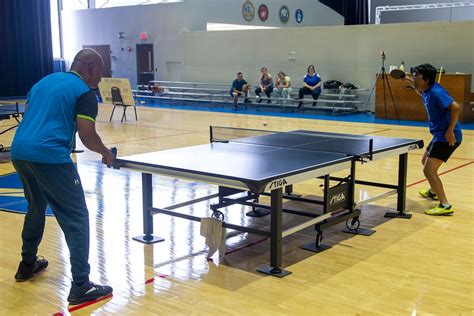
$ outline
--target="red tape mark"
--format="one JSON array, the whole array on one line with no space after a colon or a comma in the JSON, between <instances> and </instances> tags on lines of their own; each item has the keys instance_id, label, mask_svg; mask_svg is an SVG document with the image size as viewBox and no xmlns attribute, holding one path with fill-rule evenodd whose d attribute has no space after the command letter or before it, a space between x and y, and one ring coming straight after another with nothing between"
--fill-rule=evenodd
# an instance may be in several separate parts
<instances>
[{"instance_id":1,"label":"red tape mark","mask_svg":"<svg viewBox=\"0 0 474 316\"><path fill-rule=\"evenodd\" d=\"M154 282L155 279L153 278L150 279L145 281L145 285L149 284L150 283Z\"/></svg>"}]
</instances>

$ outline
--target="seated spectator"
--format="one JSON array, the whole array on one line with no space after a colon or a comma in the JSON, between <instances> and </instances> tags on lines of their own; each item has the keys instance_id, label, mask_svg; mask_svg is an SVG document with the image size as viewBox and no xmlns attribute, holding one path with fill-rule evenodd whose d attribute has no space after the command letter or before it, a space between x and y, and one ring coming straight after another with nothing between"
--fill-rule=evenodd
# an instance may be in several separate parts
<instances>
[{"instance_id":1,"label":"seated spectator","mask_svg":"<svg viewBox=\"0 0 474 316\"><path fill-rule=\"evenodd\" d=\"M243 79L243 75L241 71L237 73L237 78L233 81L231 89L230 94L233 98L234 110L238 109L237 108L237 103L239 95L240 96L245 96L244 103L248 103L251 101L247 98L250 87L250 86L247 82L247 81Z\"/></svg>"},{"instance_id":2,"label":"seated spectator","mask_svg":"<svg viewBox=\"0 0 474 316\"><path fill-rule=\"evenodd\" d=\"M262 66L261 70L261 74L259 78L259 86L255 91L256 96L257 94L258 101L256 102L260 103L263 101L260 99L260 95L263 91L266 94L267 98L270 98L271 93L273 90L273 81L272 77L268 72L267 68ZM267 103L271 103L271 99L267 99Z\"/></svg>"},{"instance_id":3,"label":"seated spectator","mask_svg":"<svg viewBox=\"0 0 474 316\"><path fill-rule=\"evenodd\" d=\"M315 71L314 65L310 65L307 70L307 73L304 78L304 87L299 89L299 97L300 101L298 107L299 109L303 103L301 99L303 99L304 95L308 95L308 94L312 95L313 100L317 100L321 92L321 79L319 75ZM316 102L313 102L312 106L316 106Z\"/></svg>"},{"instance_id":4,"label":"seated spectator","mask_svg":"<svg viewBox=\"0 0 474 316\"><path fill-rule=\"evenodd\" d=\"M276 82L276 86L273 91L273 97L278 98L284 98L289 99L292 91L291 82L291 78L288 76L282 71L280 71L277 76Z\"/></svg>"}]
</instances>

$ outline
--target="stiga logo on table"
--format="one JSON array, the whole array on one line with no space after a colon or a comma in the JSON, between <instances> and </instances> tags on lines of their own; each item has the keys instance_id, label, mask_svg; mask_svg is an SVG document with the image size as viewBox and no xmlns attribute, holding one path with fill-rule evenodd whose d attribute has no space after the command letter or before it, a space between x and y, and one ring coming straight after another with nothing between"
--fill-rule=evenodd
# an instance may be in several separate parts
<instances>
[{"instance_id":1,"label":"stiga logo on table","mask_svg":"<svg viewBox=\"0 0 474 316\"><path fill-rule=\"evenodd\" d=\"M269 189L276 189L287 185L287 181L283 178L284 179L278 179L271 182Z\"/></svg>"},{"instance_id":2,"label":"stiga logo on table","mask_svg":"<svg viewBox=\"0 0 474 316\"><path fill-rule=\"evenodd\" d=\"M254 5L249 1L248 0L243 4L242 9L242 15L244 19L248 22L250 22L254 19L255 11Z\"/></svg>"},{"instance_id":3,"label":"stiga logo on table","mask_svg":"<svg viewBox=\"0 0 474 316\"><path fill-rule=\"evenodd\" d=\"M346 199L346 197L344 193L342 192L340 193L339 193L330 197L329 205L333 205L344 202Z\"/></svg>"}]
</instances>

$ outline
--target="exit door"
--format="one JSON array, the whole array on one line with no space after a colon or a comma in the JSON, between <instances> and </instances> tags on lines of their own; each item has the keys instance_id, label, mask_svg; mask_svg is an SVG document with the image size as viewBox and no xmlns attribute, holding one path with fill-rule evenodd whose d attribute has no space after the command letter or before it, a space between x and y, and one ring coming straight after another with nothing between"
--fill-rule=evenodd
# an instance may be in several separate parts
<instances>
[{"instance_id":1,"label":"exit door","mask_svg":"<svg viewBox=\"0 0 474 316\"><path fill-rule=\"evenodd\" d=\"M137 60L137 83L140 85L147 85L150 81L154 80L154 69L153 48L153 44L136 44Z\"/></svg>"}]
</instances>

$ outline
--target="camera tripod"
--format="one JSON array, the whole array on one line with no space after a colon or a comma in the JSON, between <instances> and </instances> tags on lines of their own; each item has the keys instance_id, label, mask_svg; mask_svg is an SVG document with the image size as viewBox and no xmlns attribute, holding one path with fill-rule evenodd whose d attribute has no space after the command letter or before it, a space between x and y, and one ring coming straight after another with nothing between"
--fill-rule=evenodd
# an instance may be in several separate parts
<instances>
[{"instance_id":1,"label":"camera tripod","mask_svg":"<svg viewBox=\"0 0 474 316\"><path fill-rule=\"evenodd\" d=\"M400 120L397 108L392 92L391 88L386 71L385 66L385 57L386 59L385 51L381 51L381 67L378 73L367 100L365 106L366 109L368 109L368 105L370 101L376 87L378 80L380 79L382 80L383 90L382 88L383 95L384 115L384 119L387 120L387 102L386 87L387 87L391 98L398 122L400 125Z\"/></svg>"}]
</instances>

